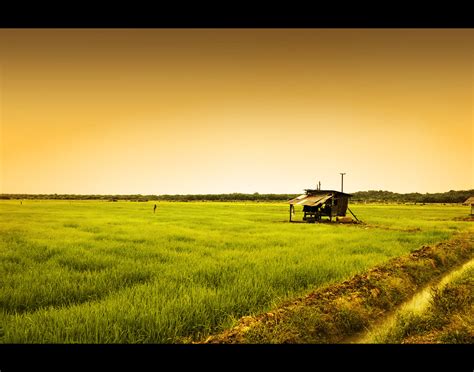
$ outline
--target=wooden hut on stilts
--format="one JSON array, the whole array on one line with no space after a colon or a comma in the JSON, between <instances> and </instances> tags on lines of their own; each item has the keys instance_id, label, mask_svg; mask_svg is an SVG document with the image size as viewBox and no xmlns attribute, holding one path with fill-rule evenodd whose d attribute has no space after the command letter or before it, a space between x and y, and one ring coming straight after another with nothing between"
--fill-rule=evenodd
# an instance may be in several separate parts
<instances>
[{"instance_id":1,"label":"wooden hut on stilts","mask_svg":"<svg viewBox=\"0 0 474 372\"><path fill-rule=\"evenodd\" d=\"M470 212L470 216L474 216L474 196L472 196L468 198L463 204L464 205L470 205L471 209Z\"/></svg>"},{"instance_id":2,"label":"wooden hut on stilts","mask_svg":"<svg viewBox=\"0 0 474 372\"><path fill-rule=\"evenodd\" d=\"M337 220L343 221L346 216L347 210L352 214L358 222L357 218L348 207L349 198L353 195L333 190L305 189L305 194L299 196L288 201L290 206L289 221L294 223L292 217L295 213L295 206L299 205L303 206L303 221L310 223L321 222L323 217L327 217L331 223L333 218ZM352 217L348 219L352 221Z\"/></svg>"}]
</instances>

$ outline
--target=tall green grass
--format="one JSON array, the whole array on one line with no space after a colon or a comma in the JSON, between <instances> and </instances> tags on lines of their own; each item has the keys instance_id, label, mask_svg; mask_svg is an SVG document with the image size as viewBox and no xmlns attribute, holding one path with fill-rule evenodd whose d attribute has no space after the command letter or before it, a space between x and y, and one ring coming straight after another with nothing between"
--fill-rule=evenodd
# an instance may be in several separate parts
<instances>
[{"instance_id":1,"label":"tall green grass","mask_svg":"<svg viewBox=\"0 0 474 372\"><path fill-rule=\"evenodd\" d=\"M289 298L300 295L319 286L342 280L395 256L405 254L424 245L447 239L455 233L472 229L469 222L452 220L467 213L464 207L452 206L355 205L350 208L368 225L288 224L288 205L281 203L218 203L206 202L186 203L158 202L157 212L153 213L153 203L81 201L41 201L0 201L0 342L9 343L178 343L200 338L229 326L239 317L264 311ZM302 219L299 209L295 219Z\"/></svg>"}]
</instances>

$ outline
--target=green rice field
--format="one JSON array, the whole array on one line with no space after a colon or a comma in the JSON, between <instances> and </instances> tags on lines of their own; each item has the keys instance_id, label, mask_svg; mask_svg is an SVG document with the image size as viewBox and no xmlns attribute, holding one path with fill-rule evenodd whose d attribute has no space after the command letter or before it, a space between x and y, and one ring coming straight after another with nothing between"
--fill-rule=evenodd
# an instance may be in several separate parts
<instances>
[{"instance_id":1,"label":"green rice field","mask_svg":"<svg viewBox=\"0 0 474 372\"><path fill-rule=\"evenodd\" d=\"M2 200L0 204L0 343L178 343L198 340L233 325L238 318L268 310L284 301L331 283L344 280L373 266L426 245L448 239L458 232L473 231L472 222L454 220L468 215L469 207L458 205L350 205L351 210L366 224L312 224L288 222L288 205L284 203L178 202L158 202L157 211L153 214L153 202L62 201L34 200ZM294 220L301 220L302 212L298 208Z\"/></svg>"}]
</instances>

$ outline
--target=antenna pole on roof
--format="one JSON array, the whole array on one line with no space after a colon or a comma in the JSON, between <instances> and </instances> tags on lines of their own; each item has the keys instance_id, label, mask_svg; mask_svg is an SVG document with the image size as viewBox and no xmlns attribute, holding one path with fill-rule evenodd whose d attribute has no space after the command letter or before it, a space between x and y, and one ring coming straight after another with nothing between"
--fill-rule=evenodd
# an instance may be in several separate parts
<instances>
[{"instance_id":1,"label":"antenna pole on roof","mask_svg":"<svg viewBox=\"0 0 474 372\"><path fill-rule=\"evenodd\" d=\"M341 175L341 192L343 192L343 178L346 173L340 173Z\"/></svg>"}]
</instances>

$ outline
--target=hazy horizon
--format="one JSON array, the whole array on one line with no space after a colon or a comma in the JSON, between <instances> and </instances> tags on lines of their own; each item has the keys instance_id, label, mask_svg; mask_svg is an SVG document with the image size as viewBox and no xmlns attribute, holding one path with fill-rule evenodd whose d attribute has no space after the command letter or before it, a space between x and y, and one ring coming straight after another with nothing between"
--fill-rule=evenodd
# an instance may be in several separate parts
<instances>
[{"instance_id":1,"label":"hazy horizon","mask_svg":"<svg viewBox=\"0 0 474 372\"><path fill-rule=\"evenodd\" d=\"M383 190L399 193L432 193L472 189L474 184L473 66L474 29L0 29L0 194L80 194L127 195L256 193L296 194L321 182L321 188L339 190L344 171L344 192Z\"/></svg>"},{"instance_id":2,"label":"hazy horizon","mask_svg":"<svg viewBox=\"0 0 474 372\"><path fill-rule=\"evenodd\" d=\"M270 194L303 194L305 190L300 190L299 192L289 193L263 193L257 191L253 193L246 193L232 192L217 194L219 193L205 193L195 194L191 193L185 194L152 194L148 193L128 194L95 194L61 193L2 193L8 195L87 195L102 195L106 196L115 195L119 196L128 195L139 195L146 196L153 195L151 196L170 195L217 195L240 194L247 194L251 195L256 193L261 195ZM381 191L384 192L392 192L398 194L410 194L414 193L425 194L436 194L434 193L412 192L401 193L397 193L389 190L358 190L350 192L344 190L344 193L370 192L374 191L377 192ZM469 191L474 189L468 189L464 190L449 190L438 193L445 193L453 191L458 192ZM340 191L340 189L325 189L321 188L322 191L328 190L336 191Z\"/></svg>"}]
</instances>

